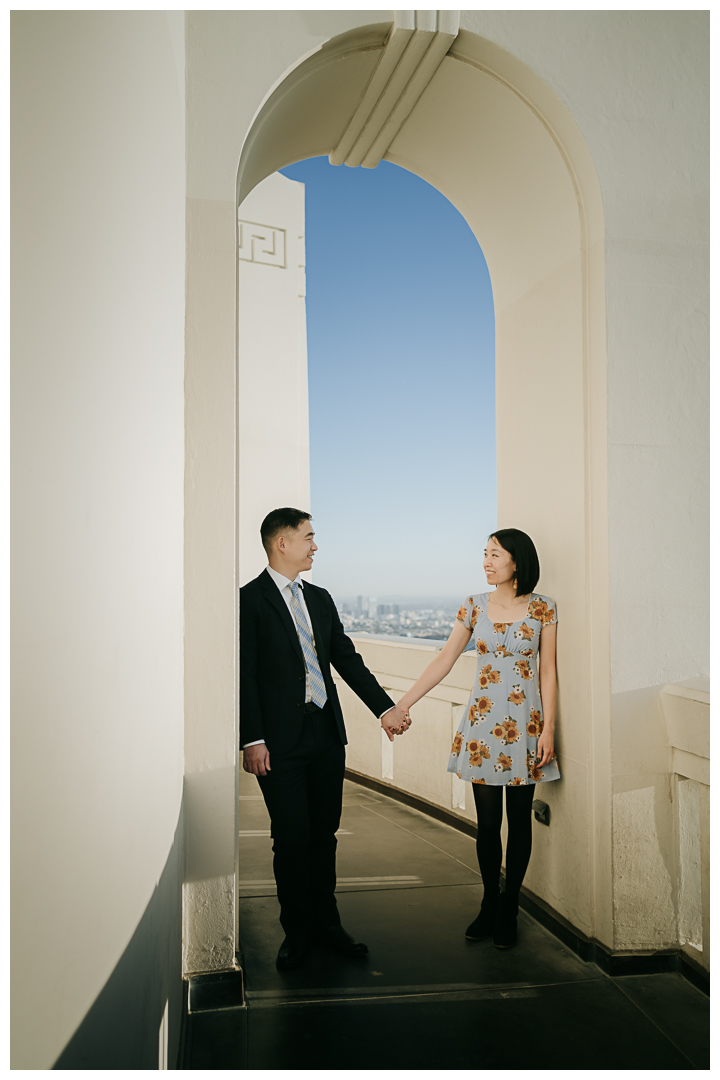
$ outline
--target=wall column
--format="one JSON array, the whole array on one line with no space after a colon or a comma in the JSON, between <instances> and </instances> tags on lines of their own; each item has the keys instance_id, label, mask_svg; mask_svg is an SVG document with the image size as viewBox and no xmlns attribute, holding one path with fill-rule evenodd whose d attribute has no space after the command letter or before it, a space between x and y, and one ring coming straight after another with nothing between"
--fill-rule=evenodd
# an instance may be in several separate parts
<instances>
[{"instance_id":1,"label":"wall column","mask_svg":"<svg viewBox=\"0 0 720 1080\"><path fill-rule=\"evenodd\" d=\"M185 778L187 849L183 907L184 929L184 971L188 973L233 968L235 953L235 888L238 827L237 771L238 749L237 696L238 615L236 553L236 460L232 450L236 442L235 316L235 201L188 199L187 208L185 556Z\"/></svg>"}]
</instances>

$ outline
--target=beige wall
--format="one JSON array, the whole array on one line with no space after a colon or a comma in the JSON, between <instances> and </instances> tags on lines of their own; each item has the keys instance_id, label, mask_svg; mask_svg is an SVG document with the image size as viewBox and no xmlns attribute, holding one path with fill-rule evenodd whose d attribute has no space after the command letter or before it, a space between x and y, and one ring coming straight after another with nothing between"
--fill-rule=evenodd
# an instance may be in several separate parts
<instances>
[{"instance_id":1,"label":"beige wall","mask_svg":"<svg viewBox=\"0 0 720 1080\"><path fill-rule=\"evenodd\" d=\"M618 758L613 793L613 948L622 951L648 951L681 947L709 971L709 686L700 679L648 691L630 692L613 703L613 744ZM475 652L463 655L445 680L412 709L412 725L408 733L390 744L374 717L342 681L336 677L348 734L347 767L436 806L465 821L476 822L471 787L446 771L451 743L472 687L476 666ZM537 796L552 807L550 827L533 827L533 854L525 883L532 892L541 895L580 929L582 912L567 904L573 895L567 886L570 867L577 865L577 850L588 843L583 819L572 815L572 763L567 767L561 758L562 781L538 785ZM439 647L354 636L355 646L382 685L396 701L439 651ZM570 859L565 846L568 831L563 816L575 820L576 834ZM633 741L641 718L644 755L639 758ZM558 892L547 891L548 880Z\"/></svg>"},{"instance_id":2,"label":"beige wall","mask_svg":"<svg viewBox=\"0 0 720 1080\"><path fill-rule=\"evenodd\" d=\"M13 895L14 1063L45 1068L100 1029L103 1003L132 1000L134 965L145 966L153 943L153 1008L137 1024L139 1044L111 1026L119 1051L155 1053L165 995L173 996L173 931L181 859L183 617L187 830L185 970L234 965L237 837L237 453L243 437L237 428L237 198L290 160L331 151L356 108L393 19L390 11L189 12L23 12L13 16L13 484ZM618 870L627 847L637 877L662 878L663 840L644 842L667 819L652 749L639 779L624 767L652 720L651 687L707 673L706 441L707 17L705 12L472 12L461 12L460 35L387 155L437 185L464 213L488 256L497 312L499 512L537 537L543 561L542 589L557 598L560 612L560 748L564 779L553 796L554 843L533 863L531 887L588 932L620 946L616 928L632 926L632 900L618 902ZM187 196L185 364L184 610L182 604L183 193ZM408 735L392 759L414 785L423 769ZM520 414L540 424L522 427L515 459L507 454ZM693 559L676 560L678 534L693 542ZM442 698L440 732L458 706ZM611 648L615 738L610 730ZM48 974L40 985L25 976L39 968Z\"/></svg>"},{"instance_id":3,"label":"beige wall","mask_svg":"<svg viewBox=\"0 0 720 1080\"><path fill-rule=\"evenodd\" d=\"M676 910L677 896L676 838L674 824L677 809L673 802L674 797L670 747L658 687L613 694L613 749L614 943L617 948L662 948L675 943L677 936Z\"/></svg>"},{"instance_id":4,"label":"beige wall","mask_svg":"<svg viewBox=\"0 0 720 1080\"><path fill-rule=\"evenodd\" d=\"M476 233L488 259L495 294L498 346L499 505L502 513L533 532L543 553L544 576L540 586L556 598L564 618L561 750L568 765L567 806L556 817L561 847L583 833L584 841L575 847L584 868L561 887L561 868L541 864L548 877L537 888L589 932L611 938L610 806L605 465L604 336L602 258L602 214L596 176L581 134L560 101L526 68L465 32L461 36L388 153L390 158L433 182L459 207ZM264 176L295 158L329 151L339 140L373 68L390 22L338 37L282 80L287 33L294 34L295 64L321 44L308 30L322 24L325 13L287 15L271 56L260 34L251 68L215 62L212 79L203 78L205 56L225 56L232 39L239 56L260 27L240 13L194 14L188 23L192 111L188 124L189 183L206 201L224 199L231 156L226 143L236 137L241 199ZM199 517L188 504L189 528L203 530L212 546L203 549L212 586L197 593L199 605L216 616L220 613L219 573L225 576L229 598L232 565L213 556L221 518ZM247 99L249 81L261 60L276 75L250 96L258 113L249 134L243 132L238 101ZM541 439L528 424L519 433L522 449L511 456L504 451L517 407L544 428ZM199 428L187 437L217 459L222 431ZM213 336L228 341L230 308L220 311L214 299ZM222 740L232 729L228 699L225 714L209 722ZM222 268L203 257L201 291ZM211 369L229 373L231 356L213 351ZM198 686L210 671L199 635L193 657L204 656ZM529 482L526 457L543 477L542 487ZM188 303L193 304L193 256L190 252ZM348 30L327 15L327 31ZM188 595L188 633L196 616ZM558 539L557 518L565 524Z\"/></svg>"},{"instance_id":5,"label":"beige wall","mask_svg":"<svg viewBox=\"0 0 720 1080\"><path fill-rule=\"evenodd\" d=\"M188 294L186 352L186 612L185 627L187 860L184 893L184 971L197 972L234 967L236 946L235 894L238 824L237 776L238 746L237 705L237 589L267 564L259 538L260 521L277 505L310 506L307 377L304 284L304 186L277 174L258 185L236 213L234 201L188 198ZM238 303L237 370L235 364L235 323L228 317ZM236 228L243 248L236 251Z\"/></svg>"},{"instance_id":6,"label":"beige wall","mask_svg":"<svg viewBox=\"0 0 720 1080\"><path fill-rule=\"evenodd\" d=\"M166 1000L170 999L170 1062L176 1059L180 1012L180 877L182 866L183 693L182 688L183 352L184 244L183 18L173 13L26 11L12 14L13 117L12 643L12 1064L20 1070L62 1067L157 1068L159 1031Z\"/></svg>"},{"instance_id":7,"label":"beige wall","mask_svg":"<svg viewBox=\"0 0 720 1080\"><path fill-rule=\"evenodd\" d=\"M618 950L657 949L680 945L688 948L700 963L709 969L709 851L704 847L709 830L708 818L710 727L709 680L699 679L613 695L613 748L615 761L613 791L614 901L614 945Z\"/></svg>"},{"instance_id":8,"label":"beige wall","mask_svg":"<svg viewBox=\"0 0 720 1080\"><path fill-rule=\"evenodd\" d=\"M387 155L432 182L462 211L484 250L493 286L496 329L496 393L498 522L528 530L540 549L542 572L538 588L556 600L561 618L557 663L562 676L558 710L558 749L563 765L563 781L549 797L554 809L555 846L546 858L535 858L528 885L587 933L606 939L610 932L609 756L594 757L590 750L593 732L604 747L609 745L607 684L592 685L584 674L595 664L607 673L607 602L605 538L601 528L606 508L601 484L593 491L592 477L604 468L604 397L589 394L592 379L602 379L605 340L590 327L583 298L602 308L602 283L593 283L586 271L587 261L597 257L602 213L595 181L573 128L559 103L547 100L526 73L522 82L502 55L462 33ZM531 93L559 130L554 139L525 100ZM574 874L555 856L557 850L574 851ZM588 836L595 831L608 842L589 845ZM578 186L591 213L578 203Z\"/></svg>"},{"instance_id":9,"label":"beige wall","mask_svg":"<svg viewBox=\"0 0 720 1080\"><path fill-rule=\"evenodd\" d=\"M598 173L604 207L607 304L608 457L612 667L613 694L708 674L708 425L709 19L708 11L556 11L514 12L464 11L462 25L502 47L531 67L565 104L580 127ZM677 560L678 546L691 537L692 560Z\"/></svg>"},{"instance_id":10,"label":"beige wall","mask_svg":"<svg viewBox=\"0 0 720 1080\"><path fill-rule=\"evenodd\" d=\"M235 326L222 313L235 310L236 280L236 210L234 201L187 199L187 272L185 361L185 606L184 610L185 786L188 819L185 882L183 893L183 967L185 972L232 968L235 960L235 884L238 838L237 772L238 768L237 667L238 657Z\"/></svg>"},{"instance_id":11,"label":"beige wall","mask_svg":"<svg viewBox=\"0 0 720 1080\"><path fill-rule=\"evenodd\" d=\"M238 310L238 529L240 585L264 570L267 560L259 538L260 524L268 512L279 506L294 506L310 511L308 379L305 303L305 242L304 185L275 173L259 184L239 207Z\"/></svg>"},{"instance_id":12,"label":"beige wall","mask_svg":"<svg viewBox=\"0 0 720 1080\"><path fill-rule=\"evenodd\" d=\"M676 925L678 891L687 896L678 855L676 782L658 694L662 682L686 680L709 673L708 385L709 59L708 13L701 11L622 12L472 12L463 23L528 63L564 101L580 125L598 172L604 207L607 305L608 513L612 701L614 945L617 949L660 947L683 938ZM686 561L677 555L688 541L693 555ZM709 965L707 947L700 961Z\"/></svg>"},{"instance_id":13,"label":"beige wall","mask_svg":"<svg viewBox=\"0 0 720 1080\"><path fill-rule=\"evenodd\" d=\"M236 12L188 12L186 19L187 169L187 291L185 397L186 468L185 475L185 787L188 810L186 880L183 897L183 965L186 973L233 968L237 943L235 884L237 872L239 803L237 797L238 744L237 681L238 590L241 582L237 536L238 476L236 465L244 434L237 427L237 341L243 341L243 328L236 328L238 258L237 247L237 171L242 145L255 111L273 83L301 51L321 45L327 25L336 34L353 25L354 13ZM258 525L250 522L247 535Z\"/></svg>"}]
</instances>

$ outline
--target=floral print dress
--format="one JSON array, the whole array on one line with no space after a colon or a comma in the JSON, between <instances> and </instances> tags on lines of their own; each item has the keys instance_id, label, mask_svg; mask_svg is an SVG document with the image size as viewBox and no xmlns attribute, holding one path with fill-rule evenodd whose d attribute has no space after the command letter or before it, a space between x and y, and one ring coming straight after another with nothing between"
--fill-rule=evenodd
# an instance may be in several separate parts
<instances>
[{"instance_id":1,"label":"floral print dress","mask_svg":"<svg viewBox=\"0 0 720 1080\"><path fill-rule=\"evenodd\" d=\"M491 623L487 614L488 593L467 597L456 616L467 629L474 631L478 661L474 685L460 725L453 742L448 770L468 782L498 786L522 785L558 779L560 774L556 759L541 768L536 764L538 739L543 729L542 704L539 689L537 661L542 626L557 623L556 605L551 599L536 593L531 593L526 618L509 623Z\"/></svg>"}]
</instances>

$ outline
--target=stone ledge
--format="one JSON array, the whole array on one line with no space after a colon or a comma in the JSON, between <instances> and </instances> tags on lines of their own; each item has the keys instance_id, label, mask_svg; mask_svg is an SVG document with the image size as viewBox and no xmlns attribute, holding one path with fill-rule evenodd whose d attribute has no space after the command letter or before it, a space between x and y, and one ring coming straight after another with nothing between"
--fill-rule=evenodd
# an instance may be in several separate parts
<instances>
[{"instance_id":1,"label":"stone ledge","mask_svg":"<svg viewBox=\"0 0 720 1080\"><path fill-rule=\"evenodd\" d=\"M710 704L710 681L708 677L701 677L701 678L686 680L675 683L665 684L661 689L661 693L673 696L687 698L708 705Z\"/></svg>"},{"instance_id":2,"label":"stone ledge","mask_svg":"<svg viewBox=\"0 0 720 1080\"><path fill-rule=\"evenodd\" d=\"M700 783L709 787L710 783L710 763L708 757L698 755L673 747L672 752L672 771L680 776Z\"/></svg>"},{"instance_id":3,"label":"stone ledge","mask_svg":"<svg viewBox=\"0 0 720 1080\"><path fill-rule=\"evenodd\" d=\"M692 765L691 757L708 762L710 754L710 702L709 679L694 679L662 686L660 696L661 705L667 726L668 741L673 751L673 767L675 772L675 756L687 766ZM703 776L709 773L709 766L703 767L695 763ZM693 774L692 779L701 778ZM702 783L709 782L703 778Z\"/></svg>"}]
</instances>

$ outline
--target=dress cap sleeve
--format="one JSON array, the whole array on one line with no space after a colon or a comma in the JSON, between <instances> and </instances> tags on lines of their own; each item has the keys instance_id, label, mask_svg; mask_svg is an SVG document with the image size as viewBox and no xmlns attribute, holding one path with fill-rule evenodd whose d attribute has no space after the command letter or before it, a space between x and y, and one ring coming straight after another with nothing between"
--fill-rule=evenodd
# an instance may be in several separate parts
<instances>
[{"instance_id":1,"label":"dress cap sleeve","mask_svg":"<svg viewBox=\"0 0 720 1080\"><path fill-rule=\"evenodd\" d=\"M528 605L528 617L540 623L542 628L546 625L552 625L557 623L557 608L554 601L549 597L538 594L534 594Z\"/></svg>"},{"instance_id":2,"label":"dress cap sleeve","mask_svg":"<svg viewBox=\"0 0 720 1080\"><path fill-rule=\"evenodd\" d=\"M465 628L474 632L478 617L482 613L483 609L475 602L475 597L471 594L463 603L457 615L457 619L462 622Z\"/></svg>"},{"instance_id":3,"label":"dress cap sleeve","mask_svg":"<svg viewBox=\"0 0 720 1080\"><path fill-rule=\"evenodd\" d=\"M461 621L463 625L467 630L471 630L474 626L474 622L472 618L474 605L473 604L473 596L468 596L463 602L456 616L457 620Z\"/></svg>"}]
</instances>

